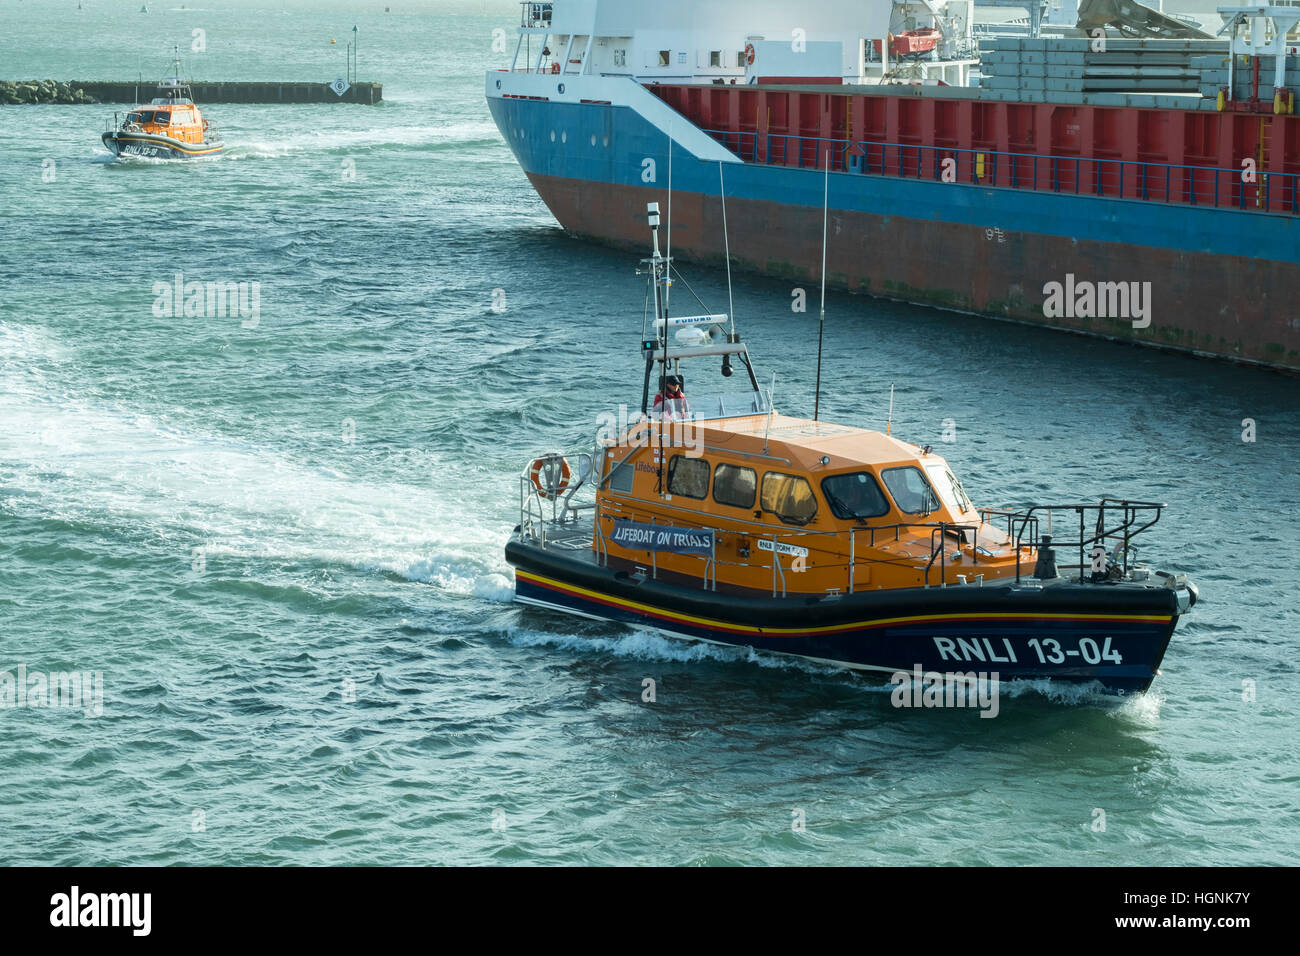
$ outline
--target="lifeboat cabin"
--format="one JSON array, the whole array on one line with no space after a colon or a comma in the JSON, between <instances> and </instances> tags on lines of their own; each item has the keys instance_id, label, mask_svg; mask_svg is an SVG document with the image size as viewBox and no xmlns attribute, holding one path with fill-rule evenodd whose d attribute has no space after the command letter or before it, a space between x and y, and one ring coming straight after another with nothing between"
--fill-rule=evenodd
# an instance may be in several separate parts
<instances>
[{"instance_id":1,"label":"lifeboat cabin","mask_svg":"<svg viewBox=\"0 0 1300 956\"><path fill-rule=\"evenodd\" d=\"M521 476L520 522L505 551L516 572L516 598L523 603L657 631L669 636L742 646L878 673L988 673L998 680L1092 681L1111 692L1144 691L1155 677L1180 615L1194 605L1198 591L1183 575L1154 571L1138 563L1134 537L1157 522L1163 505L1118 499L997 511L977 508L942 455L878 431L779 414L726 315L667 316L670 262L659 254L656 229L653 258L644 260L657 316L643 340L642 415L625 424L606 424L590 452L542 455ZM712 375L726 391L696 387Z\"/></svg>"},{"instance_id":2,"label":"lifeboat cabin","mask_svg":"<svg viewBox=\"0 0 1300 956\"><path fill-rule=\"evenodd\" d=\"M193 102L190 87L180 79L178 60L174 75L161 81L156 94L150 104L137 106L122 118L116 113L112 123L102 135L103 144L119 158L126 157L164 159L205 157L219 154L223 148L217 128L203 118L197 105Z\"/></svg>"}]
</instances>

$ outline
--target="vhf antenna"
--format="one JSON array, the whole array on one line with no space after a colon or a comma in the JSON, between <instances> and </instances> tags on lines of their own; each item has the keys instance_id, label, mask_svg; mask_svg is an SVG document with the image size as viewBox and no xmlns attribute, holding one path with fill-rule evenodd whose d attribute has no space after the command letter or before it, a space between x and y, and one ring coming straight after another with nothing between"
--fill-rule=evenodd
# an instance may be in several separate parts
<instances>
[{"instance_id":1,"label":"vhf antenna","mask_svg":"<svg viewBox=\"0 0 1300 956\"><path fill-rule=\"evenodd\" d=\"M829 177L831 154L829 149L826 153L826 163L824 197L823 246L821 270L821 303L820 307L817 370L815 396L814 421L819 420L819 404L825 310L826 269L828 225L828 207Z\"/></svg>"}]
</instances>

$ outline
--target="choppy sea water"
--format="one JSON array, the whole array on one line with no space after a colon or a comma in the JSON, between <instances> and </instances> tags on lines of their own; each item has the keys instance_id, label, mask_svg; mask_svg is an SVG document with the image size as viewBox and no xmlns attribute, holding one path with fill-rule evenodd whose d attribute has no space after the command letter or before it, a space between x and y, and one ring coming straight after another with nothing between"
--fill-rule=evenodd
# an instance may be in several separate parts
<instances>
[{"instance_id":1,"label":"choppy sea water","mask_svg":"<svg viewBox=\"0 0 1300 956\"><path fill-rule=\"evenodd\" d=\"M899 711L870 679L740 651L698 647L515 606L502 546L518 517L517 472L540 449L582 445L611 403L636 402L642 285L631 257L564 238L515 165L483 106L481 72L502 64L491 30L512 28L516 5L330 7L252 2L209 8L0 1L4 78L117 78L161 73L169 47L204 29L209 58L186 57L199 78L330 78L343 70L339 47L358 24L361 76L386 82L382 106L211 106L230 144L223 158L197 163L112 163L98 142L109 107L0 107L0 671L103 671L103 715L67 708L0 708L0 824L9 863L679 863L1245 864L1294 862L1297 828L1296 586L1288 569L1300 547L1300 386L1282 376L851 296L829 297L823 409L827 419L881 426L895 384L894 433L940 449L982 506L1122 495L1170 503L1143 558L1195 577L1204 599L1180 626L1152 692L1123 702L1044 687L1015 690L992 721L968 711ZM763 372L777 372L777 405L796 414L811 407L816 319L791 313L789 284L737 276L735 312ZM258 321L157 315L154 285L184 280L260 283ZM686 269L693 287L718 311L727 308L723 274ZM645 677L656 680L656 702L642 702Z\"/></svg>"}]
</instances>

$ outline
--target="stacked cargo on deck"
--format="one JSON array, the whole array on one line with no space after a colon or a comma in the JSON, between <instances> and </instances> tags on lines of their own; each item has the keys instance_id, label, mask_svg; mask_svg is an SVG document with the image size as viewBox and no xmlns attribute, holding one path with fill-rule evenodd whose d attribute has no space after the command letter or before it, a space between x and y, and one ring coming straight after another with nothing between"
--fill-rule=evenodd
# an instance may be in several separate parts
<instances>
[{"instance_id":1,"label":"stacked cargo on deck","mask_svg":"<svg viewBox=\"0 0 1300 956\"><path fill-rule=\"evenodd\" d=\"M1228 42L1216 40L1145 39L1106 38L1104 53L1093 48L1099 41L1088 38L1000 38L981 41L981 86L990 98L1009 101L1079 104L1099 101L1084 98L1084 94L1105 93L1153 93L1210 96L1210 109L1219 87L1205 93L1201 64L1227 62ZM1224 67L1223 84L1228 81Z\"/></svg>"},{"instance_id":2,"label":"stacked cargo on deck","mask_svg":"<svg viewBox=\"0 0 1300 956\"><path fill-rule=\"evenodd\" d=\"M1192 57L1192 63L1201 76L1199 91L1202 96L1215 98L1221 88L1229 86L1230 58L1225 48L1221 54ZM1254 70L1250 57L1241 56L1232 70L1233 100L1246 100L1251 98ZM1258 91L1271 98L1277 58L1268 54L1254 58L1259 61L1259 76ZM1291 90L1300 89L1300 58L1290 56L1286 65L1285 86Z\"/></svg>"}]
</instances>

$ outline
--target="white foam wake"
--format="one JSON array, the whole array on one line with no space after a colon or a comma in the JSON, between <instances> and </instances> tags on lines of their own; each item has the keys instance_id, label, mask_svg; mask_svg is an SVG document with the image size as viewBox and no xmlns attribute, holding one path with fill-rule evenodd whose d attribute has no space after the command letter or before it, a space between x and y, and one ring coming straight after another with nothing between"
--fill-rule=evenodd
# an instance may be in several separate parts
<instances>
[{"instance_id":1,"label":"white foam wake","mask_svg":"<svg viewBox=\"0 0 1300 956\"><path fill-rule=\"evenodd\" d=\"M508 602L514 591L502 551L509 532L509 517L487 507L475 514L473 502L441 496L431 486L377 481L302 464L283 452L218 434L201 434L171 426L166 420L141 411L86 400L58 384L67 349L39 329L0 321L0 495L0 509L19 514L47 516L119 529L176 550L177 562L190 563L193 547L202 547L211 570L221 558L317 563L386 572L462 594Z\"/></svg>"}]
</instances>

